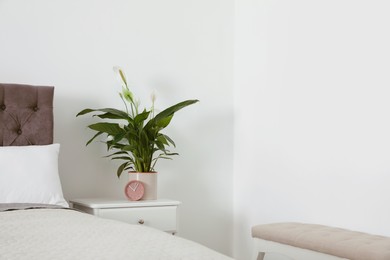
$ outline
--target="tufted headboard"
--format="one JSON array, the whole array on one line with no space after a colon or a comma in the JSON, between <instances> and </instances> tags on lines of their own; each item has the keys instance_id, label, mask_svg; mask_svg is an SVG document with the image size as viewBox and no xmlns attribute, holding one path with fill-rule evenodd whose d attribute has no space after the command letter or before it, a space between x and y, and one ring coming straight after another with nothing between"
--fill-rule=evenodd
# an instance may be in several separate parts
<instances>
[{"instance_id":1,"label":"tufted headboard","mask_svg":"<svg viewBox=\"0 0 390 260\"><path fill-rule=\"evenodd\" d=\"M14 84L0 84L0 146L44 145L53 144L53 103L54 87L48 86L37 86Z\"/></svg>"}]
</instances>

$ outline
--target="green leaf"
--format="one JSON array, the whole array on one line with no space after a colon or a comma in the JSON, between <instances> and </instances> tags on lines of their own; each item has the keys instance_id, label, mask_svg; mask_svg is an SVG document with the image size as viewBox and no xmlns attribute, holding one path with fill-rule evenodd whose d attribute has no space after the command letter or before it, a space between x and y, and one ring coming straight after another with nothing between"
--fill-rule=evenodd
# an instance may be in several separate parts
<instances>
[{"instance_id":1,"label":"green leaf","mask_svg":"<svg viewBox=\"0 0 390 260\"><path fill-rule=\"evenodd\" d=\"M117 143L123 139L126 134L126 132L122 130L122 133L120 133L114 136L113 137L112 143L114 144Z\"/></svg>"},{"instance_id":2,"label":"green leaf","mask_svg":"<svg viewBox=\"0 0 390 260\"><path fill-rule=\"evenodd\" d=\"M133 169L132 170L135 168L133 166L129 166L124 169L125 170Z\"/></svg>"},{"instance_id":3,"label":"green leaf","mask_svg":"<svg viewBox=\"0 0 390 260\"><path fill-rule=\"evenodd\" d=\"M167 140L163 134L160 134L156 139L157 141L163 143L165 145L169 145L168 141Z\"/></svg>"},{"instance_id":4,"label":"green leaf","mask_svg":"<svg viewBox=\"0 0 390 260\"><path fill-rule=\"evenodd\" d=\"M159 150L164 151L165 151L165 148L163 143L158 141L154 144L156 144L159 149Z\"/></svg>"},{"instance_id":5,"label":"green leaf","mask_svg":"<svg viewBox=\"0 0 390 260\"><path fill-rule=\"evenodd\" d=\"M119 157L112 157L111 160L119 160L117 159L121 160L125 160L132 161L132 158L130 157L123 156Z\"/></svg>"},{"instance_id":6,"label":"green leaf","mask_svg":"<svg viewBox=\"0 0 390 260\"><path fill-rule=\"evenodd\" d=\"M128 118L122 118L124 117L111 113L103 113L105 114L95 115L96 116L102 119L121 119L125 120Z\"/></svg>"},{"instance_id":7,"label":"green leaf","mask_svg":"<svg viewBox=\"0 0 390 260\"><path fill-rule=\"evenodd\" d=\"M163 135L167 141L173 145L175 148L176 146L173 140L168 136L163 134Z\"/></svg>"},{"instance_id":8,"label":"green leaf","mask_svg":"<svg viewBox=\"0 0 390 260\"><path fill-rule=\"evenodd\" d=\"M195 103L200 101L198 100L186 100L170 107L164 110L158 114L146 124L144 128L146 129L159 125L159 122L162 121L167 120L166 118L171 116L176 112L185 107Z\"/></svg>"},{"instance_id":9,"label":"green leaf","mask_svg":"<svg viewBox=\"0 0 390 260\"><path fill-rule=\"evenodd\" d=\"M120 177L122 173L126 166L127 167L129 163L130 162L126 162L122 164L118 167L117 172L118 179Z\"/></svg>"},{"instance_id":10,"label":"green leaf","mask_svg":"<svg viewBox=\"0 0 390 260\"><path fill-rule=\"evenodd\" d=\"M134 119L134 123L137 125L141 123L142 122L143 122L149 117L150 111L148 111L144 110L142 113L137 115Z\"/></svg>"},{"instance_id":11,"label":"green leaf","mask_svg":"<svg viewBox=\"0 0 390 260\"><path fill-rule=\"evenodd\" d=\"M114 148L119 150L123 150L123 147L126 145L118 143L114 143L111 141L107 141L108 149L110 148Z\"/></svg>"},{"instance_id":12,"label":"green leaf","mask_svg":"<svg viewBox=\"0 0 390 260\"><path fill-rule=\"evenodd\" d=\"M173 114L181 109L195 103L200 101L198 100L187 100L182 102L181 102L166 109L161 112L155 116L156 121L158 121L164 118Z\"/></svg>"},{"instance_id":13,"label":"green leaf","mask_svg":"<svg viewBox=\"0 0 390 260\"><path fill-rule=\"evenodd\" d=\"M137 146L135 145L124 145L121 149L125 151L127 151L131 152L136 149L137 149Z\"/></svg>"},{"instance_id":14,"label":"green leaf","mask_svg":"<svg viewBox=\"0 0 390 260\"><path fill-rule=\"evenodd\" d=\"M172 153L167 152L164 154L168 156L179 155L178 153Z\"/></svg>"},{"instance_id":15,"label":"green leaf","mask_svg":"<svg viewBox=\"0 0 390 260\"><path fill-rule=\"evenodd\" d=\"M85 109L79 112L76 116L77 117L81 115L83 115L97 110L93 109L91 109L87 108L89 109Z\"/></svg>"},{"instance_id":16,"label":"green leaf","mask_svg":"<svg viewBox=\"0 0 390 260\"><path fill-rule=\"evenodd\" d=\"M82 115L93 112L98 112L109 113L118 117L114 119L124 119L128 120L130 118L128 114L126 112L116 109L111 108L93 109L88 108L79 112L76 116L76 117Z\"/></svg>"},{"instance_id":17,"label":"green leaf","mask_svg":"<svg viewBox=\"0 0 390 260\"><path fill-rule=\"evenodd\" d=\"M165 159L172 160L172 158L163 156L157 156L159 157L155 159Z\"/></svg>"},{"instance_id":18,"label":"green leaf","mask_svg":"<svg viewBox=\"0 0 390 260\"><path fill-rule=\"evenodd\" d=\"M86 146L90 144L95 138L102 134L103 134L103 132L99 132L95 134L86 144Z\"/></svg>"},{"instance_id":19,"label":"green leaf","mask_svg":"<svg viewBox=\"0 0 390 260\"><path fill-rule=\"evenodd\" d=\"M89 128L93 130L107 133L107 134L115 136L116 135L124 131L123 130L123 129L119 127L120 126L116 123L107 123L104 122L100 123L96 123L88 126Z\"/></svg>"},{"instance_id":20,"label":"green leaf","mask_svg":"<svg viewBox=\"0 0 390 260\"><path fill-rule=\"evenodd\" d=\"M171 121L173 117L173 113L172 115L166 117L161 119L162 120L156 121L156 125L161 128L161 129L166 127L167 126L168 126Z\"/></svg>"},{"instance_id":21,"label":"green leaf","mask_svg":"<svg viewBox=\"0 0 390 260\"><path fill-rule=\"evenodd\" d=\"M120 151L116 152L112 154L110 154L106 156L104 156L105 158L110 157L116 155L123 154L127 154L125 155L129 154L125 151Z\"/></svg>"}]
</instances>

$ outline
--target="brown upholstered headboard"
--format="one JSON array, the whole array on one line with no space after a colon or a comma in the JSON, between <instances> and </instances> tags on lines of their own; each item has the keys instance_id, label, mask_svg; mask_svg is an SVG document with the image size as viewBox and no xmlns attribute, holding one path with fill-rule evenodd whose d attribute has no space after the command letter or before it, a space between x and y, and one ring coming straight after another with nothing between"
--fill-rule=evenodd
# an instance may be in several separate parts
<instances>
[{"instance_id":1,"label":"brown upholstered headboard","mask_svg":"<svg viewBox=\"0 0 390 260\"><path fill-rule=\"evenodd\" d=\"M42 145L53 144L53 103L54 87L48 86L37 86L14 84L0 84L0 146Z\"/></svg>"}]
</instances>

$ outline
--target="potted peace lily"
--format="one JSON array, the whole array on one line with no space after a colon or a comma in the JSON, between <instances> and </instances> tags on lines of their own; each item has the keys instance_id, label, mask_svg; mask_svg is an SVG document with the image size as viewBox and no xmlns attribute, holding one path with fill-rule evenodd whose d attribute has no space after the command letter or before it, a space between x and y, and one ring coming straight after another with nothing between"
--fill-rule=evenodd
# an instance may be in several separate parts
<instances>
[{"instance_id":1,"label":"potted peace lily","mask_svg":"<svg viewBox=\"0 0 390 260\"><path fill-rule=\"evenodd\" d=\"M129 180L136 179L144 182L145 192L143 199L157 199L157 175L154 168L158 159L169 159L178 153L172 153L167 149L171 146L175 146L174 141L168 136L161 132L165 128L169 125L175 113L185 107L198 102L198 100L187 100L176 104L156 114L154 108L155 96L152 94L152 105L150 109L140 109L140 103L129 88L125 74L122 69L118 67L113 67L122 85L122 90L119 95L124 104L124 110L119 110L114 108L86 109L79 112L77 116L93 113L93 116L101 119L101 121L88 126L91 130L96 131L95 135L85 144L88 145L98 137L104 135L101 141L107 145L108 157L114 160L122 160L123 162L119 166L116 173L119 178L124 171L129 171Z\"/></svg>"}]
</instances>

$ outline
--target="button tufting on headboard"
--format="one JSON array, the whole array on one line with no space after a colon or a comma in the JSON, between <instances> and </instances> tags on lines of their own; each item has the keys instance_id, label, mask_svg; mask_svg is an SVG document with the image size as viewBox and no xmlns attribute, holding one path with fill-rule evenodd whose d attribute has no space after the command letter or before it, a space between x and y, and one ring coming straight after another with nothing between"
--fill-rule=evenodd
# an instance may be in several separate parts
<instances>
[{"instance_id":1,"label":"button tufting on headboard","mask_svg":"<svg viewBox=\"0 0 390 260\"><path fill-rule=\"evenodd\" d=\"M0 84L0 146L42 145L53 143L53 103L54 87L48 86L36 86L16 84Z\"/></svg>"}]
</instances>

